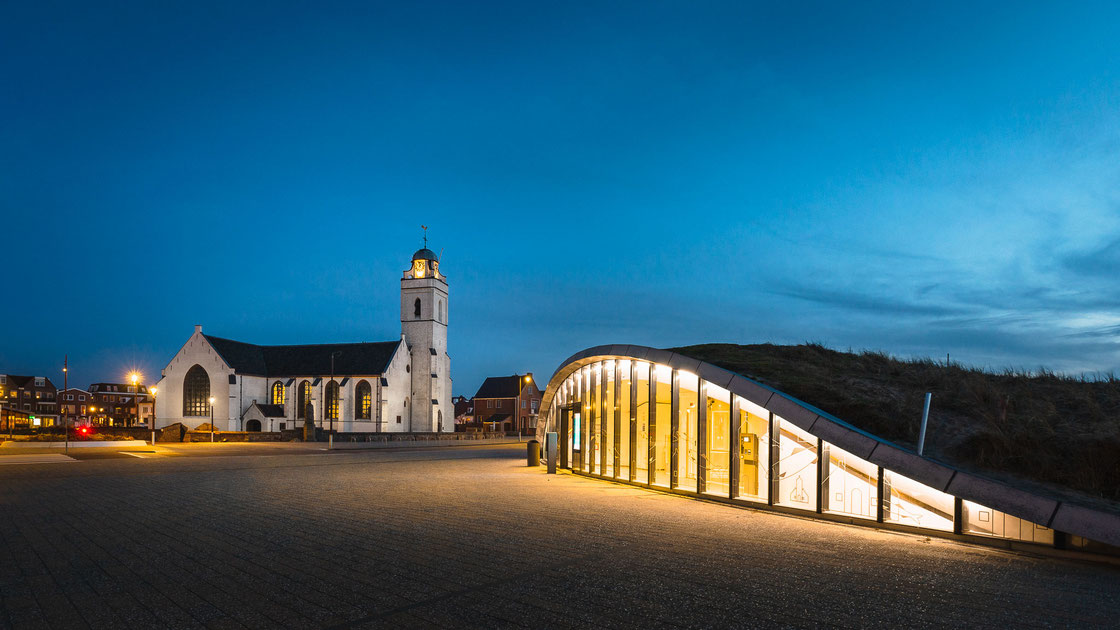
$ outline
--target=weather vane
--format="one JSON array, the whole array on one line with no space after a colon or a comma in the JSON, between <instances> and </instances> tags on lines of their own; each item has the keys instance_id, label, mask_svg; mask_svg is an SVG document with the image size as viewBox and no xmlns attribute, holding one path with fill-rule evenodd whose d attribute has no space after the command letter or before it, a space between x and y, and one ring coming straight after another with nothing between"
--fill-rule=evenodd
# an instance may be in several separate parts
<instances>
[{"instance_id":1,"label":"weather vane","mask_svg":"<svg viewBox=\"0 0 1120 630\"><path fill-rule=\"evenodd\" d=\"M423 236L424 248L427 248L427 239L426 232L428 228L428 227L423 225L421 226L424 231Z\"/></svg>"}]
</instances>

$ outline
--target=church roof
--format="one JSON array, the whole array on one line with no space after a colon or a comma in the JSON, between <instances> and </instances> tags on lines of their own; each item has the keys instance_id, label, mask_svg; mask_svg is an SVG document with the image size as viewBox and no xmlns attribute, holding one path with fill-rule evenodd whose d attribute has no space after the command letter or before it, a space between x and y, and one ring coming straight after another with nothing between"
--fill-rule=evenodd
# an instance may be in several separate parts
<instances>
[{"instance_id":1,"label":"church roof","mask_svg":"<svg viewBox=\"0 0 1120 630\"><path fill-rule=\"evenodd\" d=\"M283 405L275 404L266 404L254 403L266 418L281 418L285 417L285 414Z\"/></svg>"},{"instance_id":2,"label":"church roof","mask_svg":"<svg viewBox=\"0 0 1120 630\"><path fill-rule=\"evenodd\" d=\"M225 362L238 373L261 376L326 375L331 373L331 354L337 352L334 362L334 372L335 376L380 375L386 370L398 346L401 341L302 345L284 345L266 346L246 343L208 335L203 335Z\"/></svg>"}]
</instances>

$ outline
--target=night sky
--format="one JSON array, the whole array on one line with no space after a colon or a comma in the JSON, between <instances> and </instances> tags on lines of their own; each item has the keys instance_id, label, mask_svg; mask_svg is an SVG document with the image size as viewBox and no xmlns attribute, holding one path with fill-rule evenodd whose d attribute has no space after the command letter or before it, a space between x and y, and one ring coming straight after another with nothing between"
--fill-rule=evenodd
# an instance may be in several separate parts
<instances>
[{"instance_id":1,"label":"night sky","mask_svg":"<svg viewBox=\"0 0 1120 630\"><path fill-rule=\"evenodd\" d=\"M0 194L5 282L0 297L0 372L50 376L60 386L63 354L70 356L72 384L121 379L134 366L152 380L200 323L207 333L263 344L390 340L399 337L399 281L426 225L451 289L449 341L455 394L472 395L485 376L533 370L542 384L565 356L599 343L635 343L661 347L704 342L820 342L830 346L952 359L984 367L1109 372L1120 363L1120 3L860 3L862 8L811 3L472 3L16 2L0 6Z\"/></svg>"}]
</instances>

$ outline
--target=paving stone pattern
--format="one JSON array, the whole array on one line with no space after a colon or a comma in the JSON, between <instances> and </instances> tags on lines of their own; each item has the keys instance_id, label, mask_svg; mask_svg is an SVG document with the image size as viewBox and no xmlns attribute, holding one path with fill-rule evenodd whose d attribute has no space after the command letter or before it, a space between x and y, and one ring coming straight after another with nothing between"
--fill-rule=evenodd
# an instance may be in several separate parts
<instances>
[{"instance_id":1,"label":"paving stone pattern","mask_svg":"<svg viewBox=\"0 0 1120 630\"><path fill-rule=\"evenodd\" d=\"M11 628L517 627L545 628L830 626L837 627L1116 627L1120 622L1120 569L734 508L568 475L549 476L524 466L523 451L517 446L397 452L358 452L239 457L92 460L64 465L5 466L0 473L0 627Z\"/></svg>"}]
</instances>

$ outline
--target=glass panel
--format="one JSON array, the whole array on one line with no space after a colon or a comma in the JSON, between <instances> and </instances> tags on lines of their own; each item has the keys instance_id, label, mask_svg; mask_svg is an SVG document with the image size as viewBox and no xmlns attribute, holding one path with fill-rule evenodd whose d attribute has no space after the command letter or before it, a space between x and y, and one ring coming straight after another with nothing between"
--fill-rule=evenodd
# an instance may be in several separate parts
<instances>
[{"instance_id":1,"label":"glass panel","mask_svg":"<svg viewBox=\"0 0 1120 630\"><path fill-rule=\"evenodd\" d=\"M989 536L1040 543L1053 544L1053 530L1013 516L988 508L967 500L962 500L962 532L970 534Z\"/></svg>"},{"instance_id":2,"label":"glass panel","mask_svg":"<svg viewBox=\"0 0 1120 630\"><path fill-rule=\"evenodd\" d=\"M941 492L895 473L884 470L884 497L886 492L886 487L890 486L890 502L884 504L884 521L944 531L953 531L954 498L950 495Z\"/></svg>"},{"instance_id":3,"label":"glass panel","mask_svg":"<svg viewBox=\"0 0 1120 630\"><path fill-rule=\"evenodd\" d=\"M822 506L824 511L871 519L877 519L877 499L878 467L859 458L835 446L826 444L828 459L825 479L822 485L825 501Z\"/></svg>"},{"instance_id":4,"label":"glass panel","mask_svg":"<svg viewBox=\"0 0 1120 630\"><path fill-rule=\"evenodd\" d=\"M698 453L697 435L698 431L698 379L696 375L684 372L679 372L679 390L678 447L678 487L685 490L697 491Z\"/></svg>"},{"instance_id":5,"label":"glass panel","mask_svg":"<svg viewBox=\"0 0 1120 630\"><path fill-rule=\"evenodd\" d=\"M630 476L630 449L631 427L630 417L631 387L631 380L630 376L631 362L627 360L620 360L617 367L620 380L620 385L616 395L621 420L618 429L619 440L618 463L618 478L629 480Z\"/></svg>"},{"instance_id":6,"label":"glass panel","mask_svg":"<svg viewBox=\"0 0 1120 630\"><path fill-rule=\"evenodd\" d=\"M601 365L593 364L590 373L590 386L588 392L590 421L589 426L589 443L590 473L600 474L601 456L600 448L601 442L600 430L601 406L600 394L601 386L600 378L601 374Z\"/></svg>"},{"instance_id":7,"label":"glass panel","mask_svg":"<svg viewBox=\"0 0 1120 630\"><path fill-rule=\"evenodd\" d=\"M729 490L730 460L730 447L732 443L730 432L730 392L708 382L704 387L707 400L707 408L705 444L706 482L705 492L727 497Z\"/></svg>"},{"instance_id":8,"label":"glass panel","mask_svg":"<svg viewBox=\"0 0 1120 630\"><path fill-rule=\"evenodd\" d=\"M581 405L583 417L581 425L582 440L581 469L586 472L591 472L591 455L592 433L589 423L592 415L591 410L590 386L591 370L589 366L582 369L582 381L580 390L581 394Z\"/></svg>"},{"instance_id":9,"label":"glass panel","mask_svg":"<svg viewBox=\"0 0 1120 630\"><path fill-rule=\"evenodd\" d=\"M817 438L781 418L777 418L779 429L779 458L775 472L779 479L778 494L775 498L776 504L808 510L816 511L817 479Z\"/></svg>"},{"instance_id":10,"label":"glass panel","mask_svg":"<svg viewBox=\"0 0 1120 630\"><path fill-rule=\"evenodd\" d=\"M769 412L763 408L740 397L740 432L738 436L740 464L738 497L766 501L769 491L768 481L769 451Z\"/></svg>"},{"instance_id":11,"label":"glass panel","mask_svg":"<svg viewBox=\"0 0 1120 630\"><path fill-rule=\"evenodd\" d=\"M650 406L649 401L649 375L650 367L648 363L638 362L635 368L635 379L637 383L637 391L636 406L637 422L636 441L634 445L636 452L636 468L634 476L635 481L641 483L648 483L649 421Z\"/></svg>"},{"instance_id":12,"label":"glass panel","mask_svg":"<svg viewBox=\"0 0 1120 630\"><path fill-rule=\"evenodd\" d=\"M656 382L656 397L654 409L655 415L653 432L655 453L652 484L669 487L670 448L671 444L670 434L671 428L671 369L667 366L657 365L655 370Z\"/></svg>"},{"instance_id":13,"label":"glass panel","mask_svg":"<svg viewBox=\"0 0 1120 630\"><path fill-rule=\"evenodd\" d=\"M615 383L614 360L603 362L603 379L605 383L604 392L603 409L604 445L606 457L603 474L605 476L613 476L616 469L616 462L617 453L615 449L616 426Z\"/></svg>"}]
</instances>

